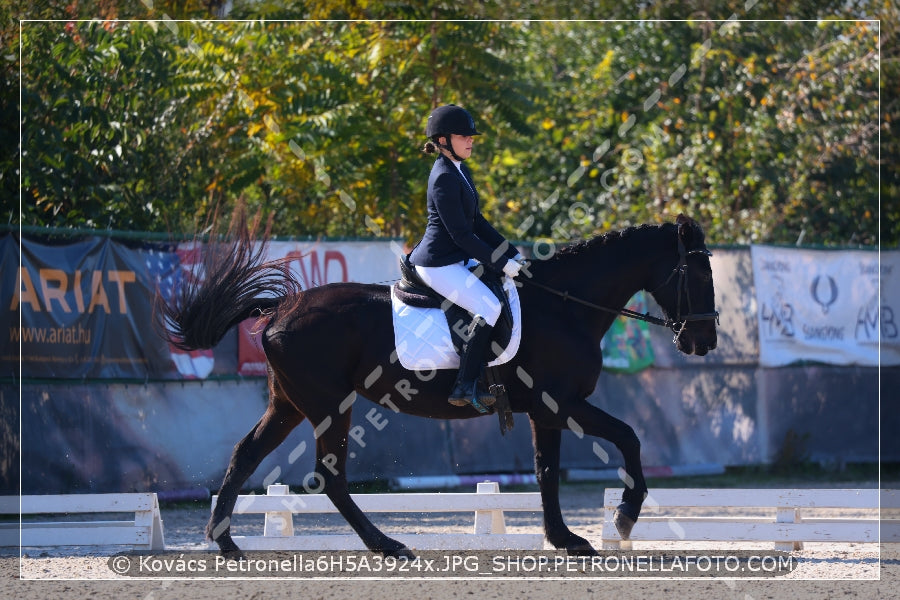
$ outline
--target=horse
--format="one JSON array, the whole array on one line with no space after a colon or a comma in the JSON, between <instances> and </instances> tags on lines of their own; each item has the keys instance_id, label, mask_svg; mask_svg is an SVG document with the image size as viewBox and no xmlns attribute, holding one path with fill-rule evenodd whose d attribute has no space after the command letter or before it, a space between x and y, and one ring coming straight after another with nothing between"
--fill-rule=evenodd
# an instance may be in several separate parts
<instances>
[{"instance_id":1,"label":"horse","mask_svg":"<svg viewBox=\"0 0 900 600\"><path fill-rule=\"evenodd\" d=\"M314 476L319 486L370 551L396 557L414 557L410 549L381 532L351 499L345 469L353 404L360 398L389 405L392 410L433 419L463 419L483 416L470 406L453 406L447 400L456 369L435 370L426 378L404 368L396 359L390 287L376 284L334 283L303 290L283 262L265 261L265 233L258 242L243 218L237 215L228 231L205 244L202 277L186 282L177 297L159 303L166 336L178 347L191 350L214 347L231 327L255 315L261 319L261 340L267 361L268 404L261 418L234 448L205 533L225 556L242 556L230 533L231 516L241 488L262 461L304 420L309 420L315 432L316 458ZM614 518L621 537L628 540L648 491L641 465L640 440L631 426L586 401L595 387L602 368L601 339L636 291L647 290L663 311L665 319L643 315L647 320L672 327L676 349L685 354L702 356L717 346L717 324L712 273L703 231L697 221L680 214L674 223L636 225L565 246L543 260L535 260L517 277L522 323L520 348L512 360L498 367L513 413L527 413L532 433L535 472L542 502L545 539L570 555L596 555L589 541L568 529L561 512L559 494L561 433L568 429L608 440L623 454L626 488Z\"/></svg>"}]
</instances>

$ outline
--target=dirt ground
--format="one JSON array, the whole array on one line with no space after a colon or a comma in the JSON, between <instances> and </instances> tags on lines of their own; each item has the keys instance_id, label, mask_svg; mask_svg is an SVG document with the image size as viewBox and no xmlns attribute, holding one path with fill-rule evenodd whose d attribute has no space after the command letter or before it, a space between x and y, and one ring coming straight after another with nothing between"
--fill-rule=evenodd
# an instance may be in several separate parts
<instances>
[{"instance_id":1,"label":"dirt ground","mask_svg":"<svg viewBox=\"0 0 900 600\"><path fill-rule=\"evenodd\" d=\"M633 555L650 556L651 572L612 574L610 570L559 568L562 556L548 552L505 552L499 564L498 553L446 552L420 553L423 559L430 557L437 563L449 556L486 565L509 564L510 556L521 569L514 578L486 568L473 575L460 568L440 579L410 570L387 577L377 573L312 578L308 575L273 576L219 575L191 578L170 569L161 577L126 578L116 574L111 560L128 547L82 547L24 548L20 558L17 547L0 553L0 590L3 598L26 600L33 598L174 599L218 600L225 595L243 598L316 598L343 599L370 598L413 599L496 598L614 597L618 600L703 597L748 600L771 598L900 598L900 544L839 544L807 543L803 549L789 553L792 570L761 577L732 576L728 568L715 577L694 570L690 578L652 568L653 556L678 563L691 557L727 557L725 565L752 565L752 558L774 554L771 544L737 544L686 542L634 543ZM206 553L203 532L209 508L208 504L162 506L167 552L152 559L175 561L204 560L211 566L215 553ZM602 523L602 487L586 486L567 490L562 499L564 516L571 528L599 548ZM470 515L427 516L379 513L372 520L388 533L468 531L473 523ZM349 528L338 516L294 516L295 533L349 533ZM509 533L540 532L540 517L538 513L506 513ZM234 525L234 535L261 535L261 516L239 516ZM540 574L533 569L542 553L557 561L557 568ZM350 554L355 561L375 566L375 555L359 552ZM278 560L294 558L299 553L278 553Z\"/></svg>"}]
</instances>

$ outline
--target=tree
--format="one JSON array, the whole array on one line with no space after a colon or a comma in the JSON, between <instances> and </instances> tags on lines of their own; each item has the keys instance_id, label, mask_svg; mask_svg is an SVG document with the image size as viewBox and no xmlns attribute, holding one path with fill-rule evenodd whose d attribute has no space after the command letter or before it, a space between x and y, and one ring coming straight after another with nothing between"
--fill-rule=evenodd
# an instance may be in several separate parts
<instances>
[{"instance_id":1,"label":"tree","mask_svg":"<svg viewBox=\"0 0 900 600\"><path fill-rule=\"evenodd\" d=\"M204 2L104 2L104 16L156 18L156 22L27 23L23 28L23 145L24 223L165 231L191 230L215 206L242 199L275 216L276 233L287 235L400 235L413 240L424 227L424 185L430 163L420 152L426 115L439 103L455 102L471 109L484 132L472 161L486 210L509 237L570 240L635 223L670 219L683 210L703 221L712 242L871 244L879 242L877 172L882 169L882 242L896 243L900 236L896 165L898 147L890 129L897 116L896 13L881 26L865 20L776 22L739 20L749 18L871 17L869 3L834 0L818 4L685 1L647 4L637 15L660 20L688 16L692 20L628 22L490 21L495 18L632 18L632 7L603 0L574 5L488 2L376 3L318 0L295 7L277 0L236 3L231 16L245 21L171 19L219 15L221 5ZM91 2L68 5L50 3L28 16L81 17L98 10ZM12 191L16 161L8 151L1 181ZM878 50L882 53L882 121L878 121ZM3 107L15 106L8 72ZM289 22L332 17L348 21Z\"/></svg>"}]
</instances>

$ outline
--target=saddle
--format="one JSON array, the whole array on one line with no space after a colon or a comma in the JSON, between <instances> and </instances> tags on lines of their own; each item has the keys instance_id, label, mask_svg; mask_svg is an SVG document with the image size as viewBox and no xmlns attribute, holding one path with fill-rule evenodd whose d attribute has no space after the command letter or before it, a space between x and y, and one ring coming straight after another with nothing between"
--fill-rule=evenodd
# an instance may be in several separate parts
<instances>
[{"instance_id":1,"label":"saddle","mask_svg":"<svg viewBox=\"0 0 900 600\"><path fill-rule=\"evenodd\" d=\"M439 308L444 312L449 326L454 348L460 355L469 336L474 315L465 309L453 303L431 288L416 272L407 255L403 255L400 260L401 279L394 286L395 296L405 304L420 308ZM513 313L499 274L479 264L470 268L497 298L501 305L501 314L493 329L491 348L488 353L487 362L494 360L499 353L493 353L495 348L503 349L509 345L513 330Z\"/></svg>"},{"instance_id":2,"label":"saddle","mask_svg":"<svg viewBox=\"0 0 900 600\"><path fill-rule=\"evenodd\" d=\"M393 285L393 295L403 304L417 308L439 308L444 314L449 328L452 345L457 354L461 354L470 335L474 315L453 303L434 290L418 276L407 255L400 258L401 279ZM500 275L480 265L470 268L501 302L501 314L492 331L491 344L486 357L486 362L490 363L502 355L511 342L516 327L512 307L503 286L503 282ZM497 401L489 409L498 415L501 435L512 429L514 422L510 401L500 377L498 367L489 365L483 372L483 381Z\"/></svg>"}]
</instances>

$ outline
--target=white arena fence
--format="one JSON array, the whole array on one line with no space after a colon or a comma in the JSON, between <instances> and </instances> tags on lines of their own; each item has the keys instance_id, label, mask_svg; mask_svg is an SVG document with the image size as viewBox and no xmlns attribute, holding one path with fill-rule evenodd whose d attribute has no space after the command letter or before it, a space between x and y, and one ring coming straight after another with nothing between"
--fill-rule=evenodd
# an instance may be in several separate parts
<instances>
[{"instance_id":1,"label":"white arena fence","mask_svg":"<svg viewBox=\"0 0 900 600\"><path fill-rule=\"evenodd\" d=\"M21 515L21 521L0 522L0 546L42 547L51 546L129 545L135 550L163 550L165 546L163 528L157 495L153 493L120 493L110 494L25 495L0 497L0 514L11 515ZM107 520L58 521L34 520L36 515L91 515L133 512L133 520Z\"/></svg>"},{"instance_id":2,"label":"white arena fence","mask_svg":"<svg viewBox=\"0 0 900 600\"><path fill-rule=\"evenodd\" d=\"M613 521L616 506L620 503L623 490L607 488L604 496L603 549L630 549L632 542L677 541L704 542L772 542L776 550L800 550L805 542L847 542L866 543L879 541L879 489L651 489L629 541L621 540ZM851 509L855 516L828 517L821 514L822 509ZM866 516L860 519L860 508ZM699 511L709 516L696 516Z\"/></svg>"},{"instance_id":3,"label":"white arena fence","mask_svg":"<svg viewBox=\"0 0 900 600\"><path fill-rule=\"evenodd\" d=\"M544 533L507 533L504 515L505 511L543 511L539 493L500 493L498 482L484 482L477 484L475 493L429 493L351 494L352 497L363 512L410 513L447 513L474 512L474 524L470 533L385 533L410 548L421 550L538 550L543 548ZM287 485L274 484L267 487L267 495L240 495L233 514L265 514L263 536L233 536L235 543L244 550L318 550L329 551L366 549L357 534L312 534L294 535L293 513L322 514L339 512L325 494L290 494ZM213 496L212 507L217 503L217 496Z\"/></svg>"},{"instance_id":4,"label":"white arena fence","mask_svg":"<svg viewBox=\"0 0 900 600\"><path fill-rule=\"evenodd\" d=\"M604 496L603 549L630 549L632 541L745 542L772 542L777 550L799 550L805 542L900 543L900 490L851 489L652 489L629 541L622 541L613 523L615 508L621 501L622 489L607 488ZM156 493L0 496L0 515L22 515L20 520L0 522L0 546L15 547L125 545L137 550L165 550L163 525ZM507 533L504 512L509 511L542 511L539 493L500 493L497 482L478 483L475 493L352 494L362 511L396 513L474 513L474 523L470 532L389 534L411 548L422 550L542 550L544 533ZM269 485L266 495L240 495L233 513L264 515L263 536L235 536L235 541L245 550L365 550L356 533L293 535L293 513L324 514L338 512L325 494L290 494L287 485ZM134 519L110 521L94 517L132 512ZM848 516L822 516L821 510L847 509ZM82 520L46 520L63 515Z\"/></svg>"}]
</instances>

